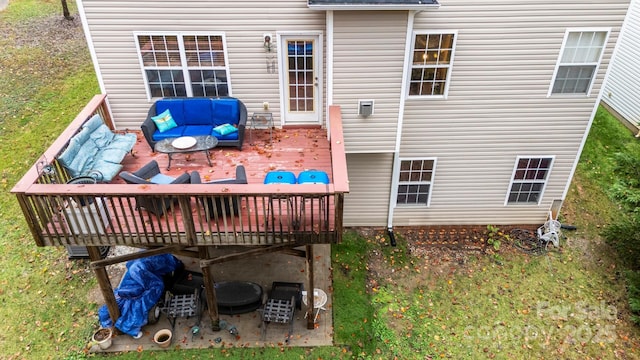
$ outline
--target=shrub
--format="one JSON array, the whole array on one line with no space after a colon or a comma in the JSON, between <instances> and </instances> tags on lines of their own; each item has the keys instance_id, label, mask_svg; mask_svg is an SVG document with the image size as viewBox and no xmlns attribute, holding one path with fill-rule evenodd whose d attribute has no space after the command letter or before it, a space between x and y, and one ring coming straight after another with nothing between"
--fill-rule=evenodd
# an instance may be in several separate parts
<instances>
[{"instance_id":1,"label":"shrub","mask_svg":"<svg viewBox=\"0 0 640 360\"><path fill-rule=\"evenodd\" d=\"M630 271L626 273L627 286L629 299L630 310L632 311L631 319L635 324L640 325L640 272L634 271Z\"/></svg>"},{"instance_id":2,"label":"shrub","mask_svg":"<svg viewBox=\"0 0 640 360\"><path fill-rule=\"evenodd\" d=\"M622 218L605 229L602 234L605 240L614 247L624 265L633 270L640 270L640 264L638 261L640 258L640 215L635 215Z\"/></svg>"}]
</instances>

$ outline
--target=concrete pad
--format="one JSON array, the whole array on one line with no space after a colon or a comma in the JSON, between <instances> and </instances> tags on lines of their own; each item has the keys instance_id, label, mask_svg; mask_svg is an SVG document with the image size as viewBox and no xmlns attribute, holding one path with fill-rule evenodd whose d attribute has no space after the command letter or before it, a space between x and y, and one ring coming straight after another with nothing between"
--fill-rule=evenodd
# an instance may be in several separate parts
<instances>
[{"instance_id":1,"label":"concrete pad","mask_svg":"<svg viewBox=\"0 0 640 360\"><path fill-rule=\"evenodd\" d=\"M172 345L167 349L191 349L215 347L247 347L286 346L285 341L290 325L272 323L268 325L265 341L261 337L261 316L258 311L237 315L220 315L220 319L228 324L226 330L212 331L208 314L206 310L202 315L198 336L192 336L192 327L197 324L197 318L177 318L173 334ZM272 281L303 282L307 291L307 266L304 258L281 253L273 253L220 264L213 266L213 275L216 282L227 281L249 281L261 285L265 294L271 289ZM288 345L297 347L328 346L333 344L332 299L333 290L332 286L330 245L314 245L314 257L315 287L323 290L327 293L328 301L318 316L315 329L308 331L305 316L308 308L302 304L302 310L295 309L293 331ZM154 334L162 328L172 328L165 314L162 314L157 324L144 326L142 339L134 339L130 336L122 334L114 336L110 349L102 350L96 346L92 347L91 352L108 352L162 350L153 340ZM198 260L181 258L189 270L200 272ZM237 337L232 334L227 329L233 325L238 331Z\"/></svg>"}]
</instances>

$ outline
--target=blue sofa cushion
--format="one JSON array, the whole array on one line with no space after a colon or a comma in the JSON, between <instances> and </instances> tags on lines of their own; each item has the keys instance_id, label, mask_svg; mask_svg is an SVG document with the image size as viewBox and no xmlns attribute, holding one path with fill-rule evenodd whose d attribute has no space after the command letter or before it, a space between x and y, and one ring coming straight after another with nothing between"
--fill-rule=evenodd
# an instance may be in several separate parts
<instances>
[{"instance_id":1,"label":"blue sofa cushion","mask_svg":"<svg viewBox=\"0 0 640 360\"><path fill-rule=\"evenodd\" d=\"M57 159L61 164L63 166L69 171L72 177L78 176L79 169L72 169L71 165L81 148L82 143L81 145L76 138L72 138L69 143L66 149L59 155Z\"/></svg>"},{"instance_id":2,"label":"blue sofa cushion","mask_svg":"<svg viewBox=\"0 0 640 360\"><path fill-rule=\"evenodd\" d=\"M222 125L226 123L233 124L238 124L239 116L239 105L237 99L217 99L214 106L213 111L214 126Z\"/></svg>"},{"instance_id":3,"label":"blue sofa cushion","mask_svg":"<svg viewBox=\"0 0 640 360\"><path fill-rule=\"evenodd\" d=\"M82 126L83 130L87 130L90 134L94 131L99 127L104 124L103 120L99 114L96 114L93 116Z\"/></svg>"},{"instance_id":4,"label":"blue sofa cushion","mask_svg":"<svg viewBox=\"0 0 640 360\"><path fill-rule=\"evenodd\" d=\"M105 147L113 141L115 137L115 135L107 126L103 124L91 133L90 137L97 147L101 148Z\"/></svg>"},{"instance_id":5,"label":"blue sofa cushion","mask_svg":"<svg viewBox=\"0 0 640 360\"><path fill-rule=\"evenodd\" d=\"M113 140L106 147L106 149L118 148L123 152L122 156L118 162L122 161L126 155L126 153L130 151L133 147L137 141L137 137L136 134L130 133L124 134L115 134Z\"/></svg>"},{"instance_id":6,"label":"blue sofa cushion","mask_svg":"<svg viewBox=\"0 0 640 360\"><path fill-rule=\"evenodd\" d=\"M217 132L212 130L211 135L215 137L219 140L237 140L239 135L239 132L235 132L224 135L221 135L221 134Z\"/></svg>"},{"instance_id":7,"label":"blue sofa cushion","mask_svg":"<svg viewBox=\"0 0 640 360\"><path fill-rule=\"evenodd\" d=\"M212 112L213 104L212 100L207 98L193 98L186 102L185 101L184 112L184 121L189 125L211 125Z\"/></svg>"},{"instance_id":8,"label":"blue sofa cushion","mask_svg":"<svg viewBox=\"0 0 640 360\"><path fill-rule=\"evenodd\" d=\"M97 154L96 158L96 162L100 160L111 163L119 164L126 154L126 150L121 148L111 147L113 148L108 148L104 149L99 153Z\"/></svg>"},{"instance_id":9,"label":"blue sofa cushion","mask_svg":"<svg viewBox=\"0 0 640 360\"><path fill-rule=\"evenodd\" d=\"M184 127L183 136L190 136L209 135L211 134L213 126L209 125L189 125Z\"/></svg>"},{"instance_id":10,"label":"blue sofa cushion","mask_svg":"<svg viewBox=\"0 0 640 360\"><path fill-rule=\"evenodd\" d=\"M183 104L184 103L183 99L174 99L168 99L158 100L156 103L156 114L162 114L165 110L169 110L177 126L185 125L186 123Z\"/></svg>"},{"instance_id":11,"label":"blue sofa cushion","mask_svg":"<svg viewBox=\"0 0 640 360\"><path fill-rule=\"evenodd\" d=\"M108 180L112 179L119 173L123 166L120 164L114 164L114 163L102 160L98 160L93 164L93 169L99 171L102 176L102 180Z\"/></svg>"},{"instance_id":12,"label":"blue sofa cushion","mask_svg":"<svg viewBox=\"0 0 640 360\"><path fill-rule=\"evenodd\" d=\"M73 177L83 175L86 169L95 169L95 162L96 154L98 154L99 148L95 144L90 141L88 141L83 144L79 150L68 168L72 174Z\"/></svg>"},{"instance_id":13,"label":"blue sofa cushion","mask_svg":"<svg viewBox=\"0 0 640 360\"><path fill-rule=\"evenodd\" d=\"M164 132L160 132L159 130L156 130L153 135L153 140L158 141L168 138L175 138L183 136L183 132L186 127L187 126L178 126L178 127L168 130Z\"/></svg>"}]
</instances>

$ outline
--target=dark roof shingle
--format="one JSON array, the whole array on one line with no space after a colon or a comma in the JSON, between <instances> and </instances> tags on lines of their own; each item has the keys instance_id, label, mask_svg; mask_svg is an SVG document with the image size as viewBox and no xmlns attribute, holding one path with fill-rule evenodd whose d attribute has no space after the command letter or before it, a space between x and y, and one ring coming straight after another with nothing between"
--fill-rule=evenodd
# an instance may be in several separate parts
<instances>
[{"instance_id":1,"label":"dark roof shingle","mask_svg":"<svg viewBox=\"0 0 640 360\"><path fill-rule=\"evenodd\" d=\"M336 9L344 7L345 8L366 8L371 9L379 7L382 10L390 8L401 9L405 8L408 9L413 8L415 9L424 7L425 8L431 8L439 6L438 0L308 0L308 7L325 8L332 8Z\"/></svg>"}]
</instances>

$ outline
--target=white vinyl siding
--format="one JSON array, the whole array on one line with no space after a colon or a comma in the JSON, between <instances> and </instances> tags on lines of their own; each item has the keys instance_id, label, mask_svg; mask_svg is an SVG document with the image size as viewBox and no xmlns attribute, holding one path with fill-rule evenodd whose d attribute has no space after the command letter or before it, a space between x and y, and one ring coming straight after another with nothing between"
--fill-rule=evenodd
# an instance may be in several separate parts
<instances>
[{"instance_id":1,"label":"white vinyl siding","mask_svg":"<svg viewBox=\"0 0 640 360\"><path fill-rule=\"evenodd\" d=\"M350 192L345 195L344 210L344 226L385 226L387 222L387 216L389 208L389 201L393 168L393 154L347 154L347 164L349 171L349 184Z\"/></svg>"},{"instance_id":2,"label":"white vinyl siding","mask_svg":"<svg viewBox=\"0 0 640 360\"><path fill-rule=\"evenodd\" d=\"M123 1L105 0L81 0L86 14L87 24L93 43L104 86L117 127L123 129L137 129L144 120L152 101L148 100L144 77L137 52L134 34L146 33L161 34L202 34L207 35L224 34L229 77L232 84L233 96L241 99L245 104L249 113L262 110L262 102L269 102L275 126L280 126L280 105L279 74L269 70L267 65L275 59L274 52L268 54L264 48L264 34L290 31L304 31L325 32L325 13L320 11L310 11L305 1L287 0L240 2L228 0L212 1L192 0L177 1L139 0ZM272 39L273 45L277 47L276 40Z\"/></svg>"},{"instance_id":3,"label":"white vinyl siding","mask_svg":"<svg viewBox=\"0 0 640 360\"><path fill-rule=\"evenodd\" d=\"M574 30L567 30L556 68L556 72L550 90L550 94L583 94L588 95L602 56L603 48L608 36L607 30L572 29Z\"/></svg>"},{"instance_id":4,"label":"white vinyl siding","mask_svg":"<svg viewBox=\"0 0 640 360\"><path fill-rule=\"evenodd\" d=\"M588 131L588 127L628 3L622 0L603 3L586 3L582 1L532 3L501 1L478 2L474 1L450 0L437 10L418 13L412 30L457 30L455 59L446 100L408 97L405 104L399 158L437 157L438 161L429 208L398 207L394 209L393 226L453 224L526 224L543 223L554 200L562 200L584 137ZM611 28L600 65L591 86L591 96L547 96L567 28ZM522 154L535 154L541 156L556 156L540 204L505 205L505 196L510 187L515 157Z\"/></svg>"},{"instance_id":5,"label":"white vinyl siding","mask_svg":"<svg viewBox=\"0 0 640 360\"><path fill-rule=\"evenodd\" d=\"M346 150L350 153L377 153L394 151L398 125L398 119L401 89L403 84L403 66L406 51L405 47L408 15L406 11L333 11L334 33L334 71L333 104L340 105L342 113ZM374 100L375 107L373 115L365 117L358 115L358 102L363 99Z\"/></svg>"},{"instance_id":6,"label":"white vinyl siding","mask_svg":"<svg viewBox=\"0 0 640 360\"><path fill-rule=\"evenodd\" d=\"M611 64L604 90L602 100L616 112L626 121L636 127L640 127L640 66L638 66L640 59L640 0L634 0L631 3L615 56Z\"/></svg>"}]
</instances>

